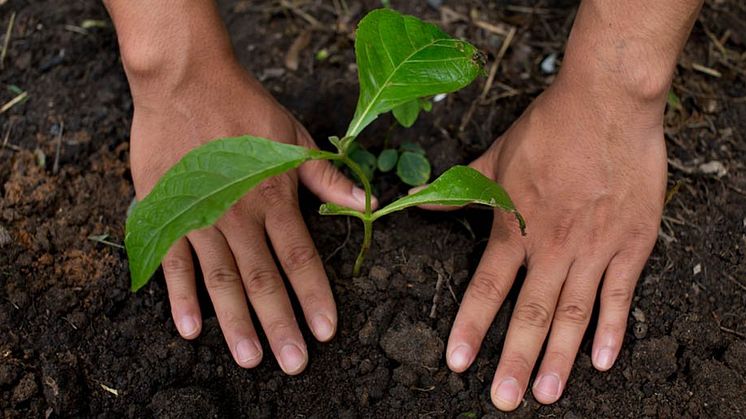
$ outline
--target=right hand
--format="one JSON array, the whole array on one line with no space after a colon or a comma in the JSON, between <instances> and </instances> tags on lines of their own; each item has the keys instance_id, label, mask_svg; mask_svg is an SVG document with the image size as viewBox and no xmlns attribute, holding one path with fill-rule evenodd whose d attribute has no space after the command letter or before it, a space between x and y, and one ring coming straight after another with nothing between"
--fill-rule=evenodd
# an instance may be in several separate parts
<instances>
[{"instance_id":1,"label":"right hand","mask_svg":"<svg viewBox=\"0 0 746 419\"><path fill-rule=\"evenodd\" d=\"M364 193L327 161L311 161L293 171L272 178L259 185L235 205L213 226L192 232L175 243L162 263L167 285L173 319L180 334L188 340L200 335L202 320L196 290L193 248L199 261L206 287L228 346L236 362L245 369L255 367L262 360L262 350L250 313L247 298L264 330L274 354L284 372L290 375L300 373L307 363L307 351L279 270L273 261L271 245L302 307L304 315L316 339L326 341L333 337L337 323L336 307L322 263L299 211L297 193L297 177L321 199L360 210L364 210ZM150 191L159 178L187 152L211 139L247 134L311 148L316 146L307 132L294 117L277 102L231 58L205 66L192 66L184 72L171 72L161 80L157 74L128 71L135 109L131 133L131 168L137 196L141 199Z\"/></svg>"}]
</instances>

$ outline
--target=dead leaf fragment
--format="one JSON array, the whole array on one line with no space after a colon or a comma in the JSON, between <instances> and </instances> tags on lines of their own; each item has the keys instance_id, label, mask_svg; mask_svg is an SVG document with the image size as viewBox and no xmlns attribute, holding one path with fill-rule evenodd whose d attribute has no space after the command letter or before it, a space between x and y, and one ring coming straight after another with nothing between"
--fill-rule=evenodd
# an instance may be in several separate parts
<instances>
[{"instance_id":1,"label":"dead leaf fragment","mask_svg":"<svg viewBox=\"0 0 746 419\"><path fill-rule=\"evenodd\" d=\"M286 68L292 71L296 71L299 67L299 57L301 52L310 44L311 36L311 30L307 30L303 32L295 39L287 53L285 59L285 64Z\"/></svg>"}]
</instances>

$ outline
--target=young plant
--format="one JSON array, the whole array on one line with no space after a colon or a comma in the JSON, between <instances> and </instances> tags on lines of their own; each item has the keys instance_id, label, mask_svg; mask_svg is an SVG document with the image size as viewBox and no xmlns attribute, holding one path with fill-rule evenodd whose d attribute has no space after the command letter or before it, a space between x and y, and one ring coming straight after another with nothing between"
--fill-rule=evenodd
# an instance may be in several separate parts
<instances>
[{"instance_id":1,"label":"young plant","mask_svg":"<svg viewBox=\"0 0 746 419\"><path fill-rule=\"evenodd\" d=\"M165 173L149 194L135 206L127 220L125 242L130 264L133 291L137 290L147 283L174 242L189 232L215 223L230 207L255 186L268 178L296 168L306 161L320 159L337 161L348 167L362 184L365 191L365 208L362 212L330 203L323 204L318 212L324 215L344 215L358 218L363 222L364 234L362 246L354 266L354 275L358 275L372 240L372 223L383 216L412 206L427 205L461 206L475 203L503 209L514 213L523 231L525 224L504 189L475 170L464 166L454 166L419 192L401 198L374 212L371 207L371 187L368 174L350 157L355 139L361 131L381 114L397 109L413 122L411 114L419 111L423 98L460 89L471 83L483 70L483 58L475 47L463 41L452 38L433 25L388 9L379 9L368 14L360 23L356 35L355 50L359 73L360 93L355 114L344 137L329 137L336 152L315 150L250 136L214 140L191 151ZM406 149L396 156L400 166L403 160L417 160L418 150ZM374 165L382 164L374 158Z\"/></svg>"}]
</instances>

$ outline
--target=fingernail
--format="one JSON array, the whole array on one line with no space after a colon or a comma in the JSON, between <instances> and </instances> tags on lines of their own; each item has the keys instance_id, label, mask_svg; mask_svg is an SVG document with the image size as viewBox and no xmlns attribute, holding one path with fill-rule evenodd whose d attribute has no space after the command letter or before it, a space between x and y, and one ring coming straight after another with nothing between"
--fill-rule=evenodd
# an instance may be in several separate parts
<instances>
[{"instance_id":1,"label":"fingernail","mask_svg":"<svg viewBox=\"0 0 746 419\"><path fill-rule=\"evenodd\" d=\"M283 347L280 352L279 361L283 370L288 374L294 374L300 372L304 366L306 359L303 351L297 346L293 344L288 344Z\"/></svg>"},{"instance_id":2,"label":"fingernail","mask_svg":"<svg viewBox=\"0 0 746 419\"><path fill-rule=\"evenodd\" d=\"M456 347L451 353L449 357L449 362L452 368L459 372L464 370L468 367L471 357L471 349L467 345L461 344Z\"/></svg>"},{"instance_id":3,"label":"fingernail","mask_svg":"<svg viewBox=\"0 0 746 419\"><path fill-rule=\"evenodd\" d=\"M353 196L360 204L365 205L365 201L366 197L365 191L355 186L353 186L352 193Z\"/></svg>"},{"instance_id":4,"label":"fingernail","mask_svg":"<svg viewBox=\"0 0 746 419\"><path fill-rule=\"evenodd\" d=\"M511 410L515 408L518 403L520 395L520 391L518 385L517 380L511 377L502 380L495 391L496 405L501 410Z\"/></svg>"},{"instance_id":5,"label":"fingernail","mask_svg":"<svg viewBox=\"0 0 746 419\"><path fill-rule=\"evenodd\" d=\"M236 347L236 356L239 363L243 365L249 365L258 358L261 357L261 351L255 342L251 339L247 338L239 342Z\"/></svg>"},{"instance_id":6,"label":"fingernail","mask_svg":"<svg viewBox=\"0 0 746 419\"><path fill-rule=\"evenodd\" d=\"M554 401L559 395L560 391L560 384L559 375L552 373L542 375L535 383L534 386L534 391L538 392L550 398Z\"/></svg>"},{"instance_id":7,"label":"fingernail","mask_svg":"<svg viewBox=\"0 0 746 419\"><path fill-rule=\"evenodd\" d=\"M194 318L188 315L181 318L177 325L180 333L184 337L191 337L197 330L198 325Z\"/></svg>"},{"instance_id":8,"label":"fingernail","mask_svg":"<svg viewBox=\"0 0 746 419\"><path fill-rule=\"evenodd\" d=\"M605 371L611 368L613 364L614 360L614 353L611 347L606 346L599 349L595 357L594 362L597 368L601 370Z\"/></svg>"},{"instance_id":9,"label":"fingernail","mask_svg":"<svg viewBox=\"0 0 746 419\"><path fill-rule=\"evenodd\" d=\"M320 314L313 318L312 323L313 331L318 340L325 341L329 339L333 336L334 332L334 327L330 319L326 315Z\"/></svg>"}]
</instances>

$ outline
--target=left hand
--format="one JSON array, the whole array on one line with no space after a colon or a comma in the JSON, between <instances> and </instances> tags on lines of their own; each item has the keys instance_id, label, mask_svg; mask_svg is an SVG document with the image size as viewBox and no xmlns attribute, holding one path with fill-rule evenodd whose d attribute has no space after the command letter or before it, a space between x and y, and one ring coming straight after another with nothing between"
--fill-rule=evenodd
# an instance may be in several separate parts
<instances>
[{"instance_id":1,"label":"left hand","mask_svg":"<svg viewBox=\"0 0 746 419\"><path fill-rule=\"evenodd\" d=\"M446 353L448 365L453 371L462 372L474 361L484 336L513 284L517 272L522 265L527 266L527 275L514 309L491 391L492 402L501 410L513 410L519 405L529 384L530 376L544 343L548 339L545 353L533 385L533 395L540 403L554 403L562 394L592 312L597 290L601 287L600 313L592 351L593 365L602 372L611 368L621 348L635 285L656 240L666 191L667 164L662 122L663 102L659 99L625 97L609 90L608 96L590 93L582 84L560 78L536 100L518 121L481 156L470 165L504 186L527 221L527 236L522 237L513 216L497 209L488 246L464 297L450 336Z\"/></svg>"}]
</instances>

